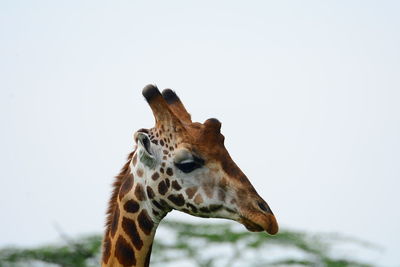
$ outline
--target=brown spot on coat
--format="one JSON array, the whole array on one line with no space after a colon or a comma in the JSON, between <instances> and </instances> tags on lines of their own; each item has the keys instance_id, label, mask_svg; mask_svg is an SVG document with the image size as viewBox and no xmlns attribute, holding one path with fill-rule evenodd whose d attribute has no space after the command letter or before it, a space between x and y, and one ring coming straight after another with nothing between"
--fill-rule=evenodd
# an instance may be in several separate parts
<instances>
[{"instance_id":1,"label":"brown spot on coat","mask_svg":"<svg viewBox=\"0 0 400 267\"><path fill-rule=\"evenodd\" d=\"M167 175L172 176L173 175L173 171L172 168L167 168L166 173Z\"/></svg>"},{"instance_id":2,"label":"brown spot on coat","mask_svg":"<svg viewBox=\"0 0 400 267\"><path fill-rule=\"evenodd\" d=\"M168 199L177 206L183 206L185 202L184 198L183 198L182 194L177 195L173 194L172 194L168 196Z\"/></svg>"},{"instance_id":3,"label":"brown spot on coat","mask_svg":"<svg viewBox=\"0 0 400 267\"><path fill-rule=\"evenodd\" d=\"M120 211L119 212L119 207L116 207L114 211L113 217L111 225L111 229L110 230L112 238L114 236L116 232L118 227Z\"/></svg>"},{"instance_id":4,"label":"brown spot on coat","mask_svg":"<svg viewBox=\"0 0 400 267\"><path fill-rule=\"evenodd\" d=\"M158 172L156 172L150 177L155 181L156 181L160 176Z\"/></svg>"},{"instance_id":5,"label":"brown spot on coat","mask_svg":"<svg viewBox=\"0 0 400 267\"><path fill-rule=\"evenodd\" d=\"M142 201L146 199L146 196L142 185L141 184L137 184L135 188L135 195L137 199L137 200Z\"/></svg>"},{"instance_id":6,"label":"brown spot on coat","mask_svg":"<svg viewBox=\"0 0 400 267\"><path fill-rule=\"evenodd\" d=\"M129 267L136 264L135 252L134 251L127 241L121 236L119 236L116 243L114 255L118 260L119 263L125 267Z\"/></svg>"},{"instance_id":7,"label":"brown spot on coat","mask_svg":"<svg viewBox=\"0 0 400 267\"><path fill-rule=\"evenodd\" d=\"M149 216L146 210L143 210L139 213L138 218L139 226L145 234L149 235L151 232L154 226L154 222L152 220Z\"/></svg>"},{"instance_id":8,"label":"brown spot on coat","mask_svg":"<svg viewBox=\"0 0 400 267\"><path fill-rule=\"evenodd\" d=\"M161 144L159 145L164 146L164 142L161 138L160 143Z\"/></svg>"},{"instance_id":9,"label":"brown spot on coat","mask_svg":"<svg viewBox=\"0 0 400 267\"><path fill-rule=\"evenodd\" d=\"M195 196L194 201L196 204L200 204L203 203L203 199L201 195L201 193L200 195L199 193Z\"/></svg>"},{"instance_id":10,"label":"brown spot on coat","mask_svg":"<svg viewBox=\"0 0 400 267\"><path fill-rule=\"evenodd\" d=\"M196 187L190 187L185 190L185 191L189 199L192 199L195 193L197 192L198 188Z\"/></svg>"},{"instance_id":11,"label":"brown spot on coat","mask_svg":"<svg viewBox=\"0 0 400 267\"><path fill-rule=\"evenodd\" d=\"M153 197L154 199L155 194L153 190L150 186L147 186L146 189L148 198L152 199Z\"/></svg>"},{"instance_id":12,"label":"brown spot on coat","mask_svg":"<svg viewBox=\"0 0 400 267\"><path fill-rule=\"evenodd\" d=\"M139 167L136 171L136 172L139 177L143 177L143 170L140 168Z\"/></svg>"},{"instance_id":13,"label":"brown spot on coat","mask_svg":"<svg viewBox=\"0 0 400 267\"><path fill-rule=\"evenodd\" d=\"M138 251L139 250L143 247L143 242L138 232L135 222L129 218L123 217L122 223L122 227L125 232L130 239L132 243Z\"/></svg>"},{"instance_id":14,"label":"brown spot on coat","mask_svg":"<svg viewBox=\"0 0 400 267\"><path fill-rule=\"evenodd\" d=\"M176 180L175 180L173 181L172 182L172 188L173 188L178 191L182 188Z\"/></svg>"},{"instance_id":15,"label":"brown spot on coat","mask_svg":"<svg viewBox=\"0 0 400 267\"><path fill-rule=\"evenodd\" d=\"M131 199L127 201L126 201L123 207L124 207L124 210L131 213L136 213L139 209L140 206L139 206L138 202L134 201L136 200Z\"/></svg>"},{"instance_id":16,"label":"brown spot on coat","mask_svg":"<svg viewBox=\"0 0 400 267\"><path fill-rule=\"evenodd\" d=\"M132 189L133 183L133 179L134 179L132 174L130 174L124 179L119 191L119 198L121 201L123 197Z\"/></svg>"},{"instance_id":17,"label":"brown spot on coat","mask_svg":"<svg viewBox=\"0 0 400 267\"><path fill-rule=\"evenodd\" d=\"M165 181L163 179L158 185L158 190L161 195L165 195L165 194L168 190L168 188Z\"/></svg>"}]
</instances>

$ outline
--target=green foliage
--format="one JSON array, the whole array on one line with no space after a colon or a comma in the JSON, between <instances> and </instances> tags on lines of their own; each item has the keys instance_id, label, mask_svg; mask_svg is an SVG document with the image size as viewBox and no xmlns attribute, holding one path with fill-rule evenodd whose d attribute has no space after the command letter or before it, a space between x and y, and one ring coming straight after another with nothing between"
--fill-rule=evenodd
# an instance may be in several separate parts
<instances>
[{"instance_id":1,"label":"green foliage","mask_svg":"<svg viewBox=\"0 0 400 267\"><path fill-rule=\"evenodd\" d=\"M57 264L54 266L74 266L78 267L97 266L99 261L97 258L101 247L101 235L94 235L92 236L87 236L74 240L67 240L64 244L52 245L48 245L30 249L12 248L5 248L0 251L0 266L8 267L9 266L42 266L46 263L51 264Z\"/></svg>"},{"instance_id":2,"label":"green foliage","mask_svg":"<svg viewBox=\"0 0 400 267\"><path fill-rule=\"evenodd\" d=\"M334 256L332 250L337 243L352 244L364 249L367 244L337 235L307 234L302 232L283 230L276 236L270 236L264 233L251 233L230 223L214 224L210 223L196 224L173 221L163 221L159 228L153 248L151 266L157 267L176 266L219 267L249 266L253 267L270 266L330 266L335 267L356 266L365 267L374 265L363 263L353 259ZM0 266L73 266L80 267L99 266L101 241L101 235L84 236L74 240L67 240L62 244L28 249L14 248L5 248L0 251Z\"/></svg>"}]
</instances>

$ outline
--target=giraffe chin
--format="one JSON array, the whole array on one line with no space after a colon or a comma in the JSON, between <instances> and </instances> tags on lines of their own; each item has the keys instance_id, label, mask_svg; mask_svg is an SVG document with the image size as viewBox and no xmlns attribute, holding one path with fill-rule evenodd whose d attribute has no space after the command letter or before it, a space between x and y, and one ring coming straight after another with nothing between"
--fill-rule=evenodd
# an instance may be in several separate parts
<instances>
[{"instance_id":1,"label":"giraffe chin","mask_svg":"<svg viewBox=\"0 0 400 267\"><path fill-rule=\"evenodd\" d=\"M260 232L264 230L261 226L243 217L243 219L242 217L240 221L246 228L246 229L252 232Z\"/></svg>"},{"instance_id":2,"label":"giraffe chin","mask_svg":"<svg viewBox=\"0 0 400 267\"><path fill-rule=\"evenodd\" d=\"M252 232L258 232L265 231L269 234L274 235L277 233L279 228L276 220L274 215L270 214L269 214L262 216L263 218L258 219L259 217L256 218L259 220L251 220L245 217L241 217L239 221L241 223L246 227L246 229Z\"/></svg>"}]
</instances>

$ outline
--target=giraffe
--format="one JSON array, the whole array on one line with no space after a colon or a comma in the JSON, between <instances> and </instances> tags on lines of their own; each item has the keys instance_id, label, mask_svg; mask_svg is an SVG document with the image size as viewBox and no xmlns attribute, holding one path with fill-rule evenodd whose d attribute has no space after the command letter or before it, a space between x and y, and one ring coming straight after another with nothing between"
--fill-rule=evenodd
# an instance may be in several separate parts
<instances>
[{"instance_id":1,"label":"giraffe","mask_svg":"<svg viewBox=\"0 0 400 267\"><path fill-rule=\"evenodd\" d=\"M269 206L258 194L248 179L231 158L224 145L224 137L220 132L221 124L217 119L211 118L202 123L194 122L177 95L170 89L166 89L161 93L155 85L147 85L143 90L143 95L152 109L155 119L155 127L148 129L140 129L133 135L137 147L129 155L126 163L115 180L107 212L106 228L102 247L102 266L148 267L155 233L161 220L173 209L200 217L227 218L241 223L250 231L265 231L270 234L277 234L278 224Z\"/></svg>"}]
</instances>

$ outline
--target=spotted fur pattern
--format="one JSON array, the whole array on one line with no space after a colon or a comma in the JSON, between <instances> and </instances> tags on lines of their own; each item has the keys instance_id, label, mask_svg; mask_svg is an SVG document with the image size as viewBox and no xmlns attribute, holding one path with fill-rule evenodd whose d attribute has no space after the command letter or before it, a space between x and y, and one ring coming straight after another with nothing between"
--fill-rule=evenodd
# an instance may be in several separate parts
<instances>
[{"instance_id":1,"label":"spotted fur pattern","mask_svg":"<svg viewBox=\"0 0 400 267\"><path fill-rule=\"evenodd\" d=\"M158 225L168 212L174 209L199 217L227 218L242 222L249 230L258 231L264 229L272 233L277 231L276 222L268 206L256 192L248 180L232 160L223 145L223 136L219 133L220 123L214 119L206 121L203 125L198 123L191 123L190 118L180 101L176 100L171 92L160 98L158 90L153 92L143 92L153 110L157 122L155 127L151 129L140 129L135 135L137 149L129 154L128 160L115 180L107 214L106 229L103 241L102 266L123 266L138 267L149 266L152 246L155 232ZM190 172L181 170L177 162L189 161L195 158L201 160L202 164ZM157 115L160 109L160 104L168 114L162 115L163 121ZM155 101L160 101L159 106L154 106ZM176 114L184 114L179 118L175 118Z\"/></svg>"}]
</instances>

